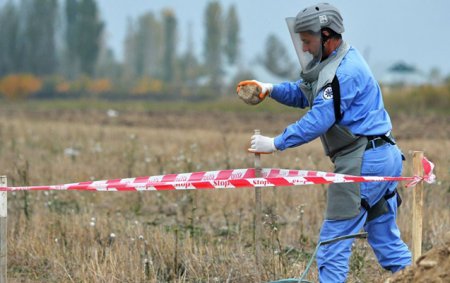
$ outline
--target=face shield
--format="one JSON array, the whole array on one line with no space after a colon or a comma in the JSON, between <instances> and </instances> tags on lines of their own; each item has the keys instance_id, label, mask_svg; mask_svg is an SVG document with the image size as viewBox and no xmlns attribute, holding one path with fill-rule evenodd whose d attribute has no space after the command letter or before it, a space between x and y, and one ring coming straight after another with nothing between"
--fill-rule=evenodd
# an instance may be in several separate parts
<instances>
[{"instance_id":1,"label":"face shield","mask_svg":"<svg viewBox=\"0 0 450 283\"><path fill-rule=\"evenodd\" d=\"M321 37L320 30L318 32L308 31L297 33L295 31L295 27L296 17L287 17L286 20L287 25L300 63L303 73L309 72L311 70L320 63L322 56L322 41Z\"/></svg>"}]
</instances>

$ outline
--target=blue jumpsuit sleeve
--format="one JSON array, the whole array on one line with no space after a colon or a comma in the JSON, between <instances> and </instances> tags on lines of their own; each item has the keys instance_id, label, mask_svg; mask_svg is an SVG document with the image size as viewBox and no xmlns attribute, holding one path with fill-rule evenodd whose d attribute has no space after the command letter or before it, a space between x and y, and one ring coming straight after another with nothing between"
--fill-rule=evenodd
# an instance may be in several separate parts
<instances>
[{"instance_id":1,"label":"blue jumpsuit sleeve","mask_svg":"<svg viewBox=\"0 0 450 283\"><path fill-rule=\"evenodd\" d=\"M310 106L307 99L301 90L300 87L301 80L296 82L286 82L274 85L270 97L280 103L289 106L303 108Z\"/></svg>"},{"instance_id":2,"label":"blue jumpsuit sleeve","mask_svg":"<svg viewBox=\"0 0 450 283\"><path fill-rule=\"evenodd\" d=\"M333 103L333 99L328 97L324 97L322 89L314 100L312 109L307 112L301 119L287 127L282 134L278 135L274 140L275 146L278 150L283 150L287 148L294 147L307 143L313 140L323 134L334 124L335 120L334 108Z\"/></svg>"}]
</instances>

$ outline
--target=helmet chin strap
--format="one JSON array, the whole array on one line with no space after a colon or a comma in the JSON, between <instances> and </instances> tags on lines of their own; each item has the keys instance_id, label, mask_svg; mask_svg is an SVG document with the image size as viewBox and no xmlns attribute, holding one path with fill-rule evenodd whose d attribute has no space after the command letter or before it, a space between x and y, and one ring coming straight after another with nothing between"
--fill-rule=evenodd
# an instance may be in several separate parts
<instances>
[{"instance_id":1,"label":"helmet chin strap","mask_svg":"<svg viewBox=\"0 0 450 283\"><path fill-rule=\"evenodd\" d=\"M322 56L321 61L322 61L328 58L328 56L325 51L325 44L327 40L323 41L322 39L322 48L321 46L322 50Z\"/></svg>"},{"instance_id":2,"label":"helmet chin strap","mask_svg":"<svg viewBox=\"0 0 450 283\"><path fill-rule=\"evenodd\" d=\"M331 38L325 34L323 30L321 32L321 40L322 56L321 61L322 61L328 58L328 56L325 51L325 43Z\"/></svg>"}]
</instances>

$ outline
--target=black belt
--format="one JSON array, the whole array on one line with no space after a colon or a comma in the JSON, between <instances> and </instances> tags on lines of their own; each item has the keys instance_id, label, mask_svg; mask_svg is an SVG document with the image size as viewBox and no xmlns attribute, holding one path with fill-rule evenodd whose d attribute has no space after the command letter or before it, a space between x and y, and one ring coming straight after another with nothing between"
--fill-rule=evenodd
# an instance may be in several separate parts
<instances>
[{"instance_id":1,"label":"black belt","mask_svg":"<svg viewBox=\"0 0 450 283\"><path fill-rule=\"evenodd\" d=\"M368 143L365 150L373 149L381 146L387 143L394 145L396 144L391 134L387 135L371 136L367 136L368 140Z\"/></svg>"}]
</instances>

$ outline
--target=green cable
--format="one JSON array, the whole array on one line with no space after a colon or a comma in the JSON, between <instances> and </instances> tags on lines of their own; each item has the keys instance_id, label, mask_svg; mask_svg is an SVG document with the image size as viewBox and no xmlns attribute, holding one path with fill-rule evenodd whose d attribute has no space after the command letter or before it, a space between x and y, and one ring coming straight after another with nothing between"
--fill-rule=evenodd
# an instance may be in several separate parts
<instances>
[{"instance_id":1,"label":"green cable","mask_svg":"<svg viewBox=\"0 0 450 283\"><path fill-rule=\"evenodd\" d=\"M348 235L338 237L323 241L319 242L316 247L303 273L299 279L294 278L286 279L282 279L277 281L273 281L269 283L312 283L312 282L304 279L309 271L315 258L320 246L330 244L339 241L352 238L367 238L368 233L366 232L363 232L359 233Z\"/></svg>"}]
</instances>

